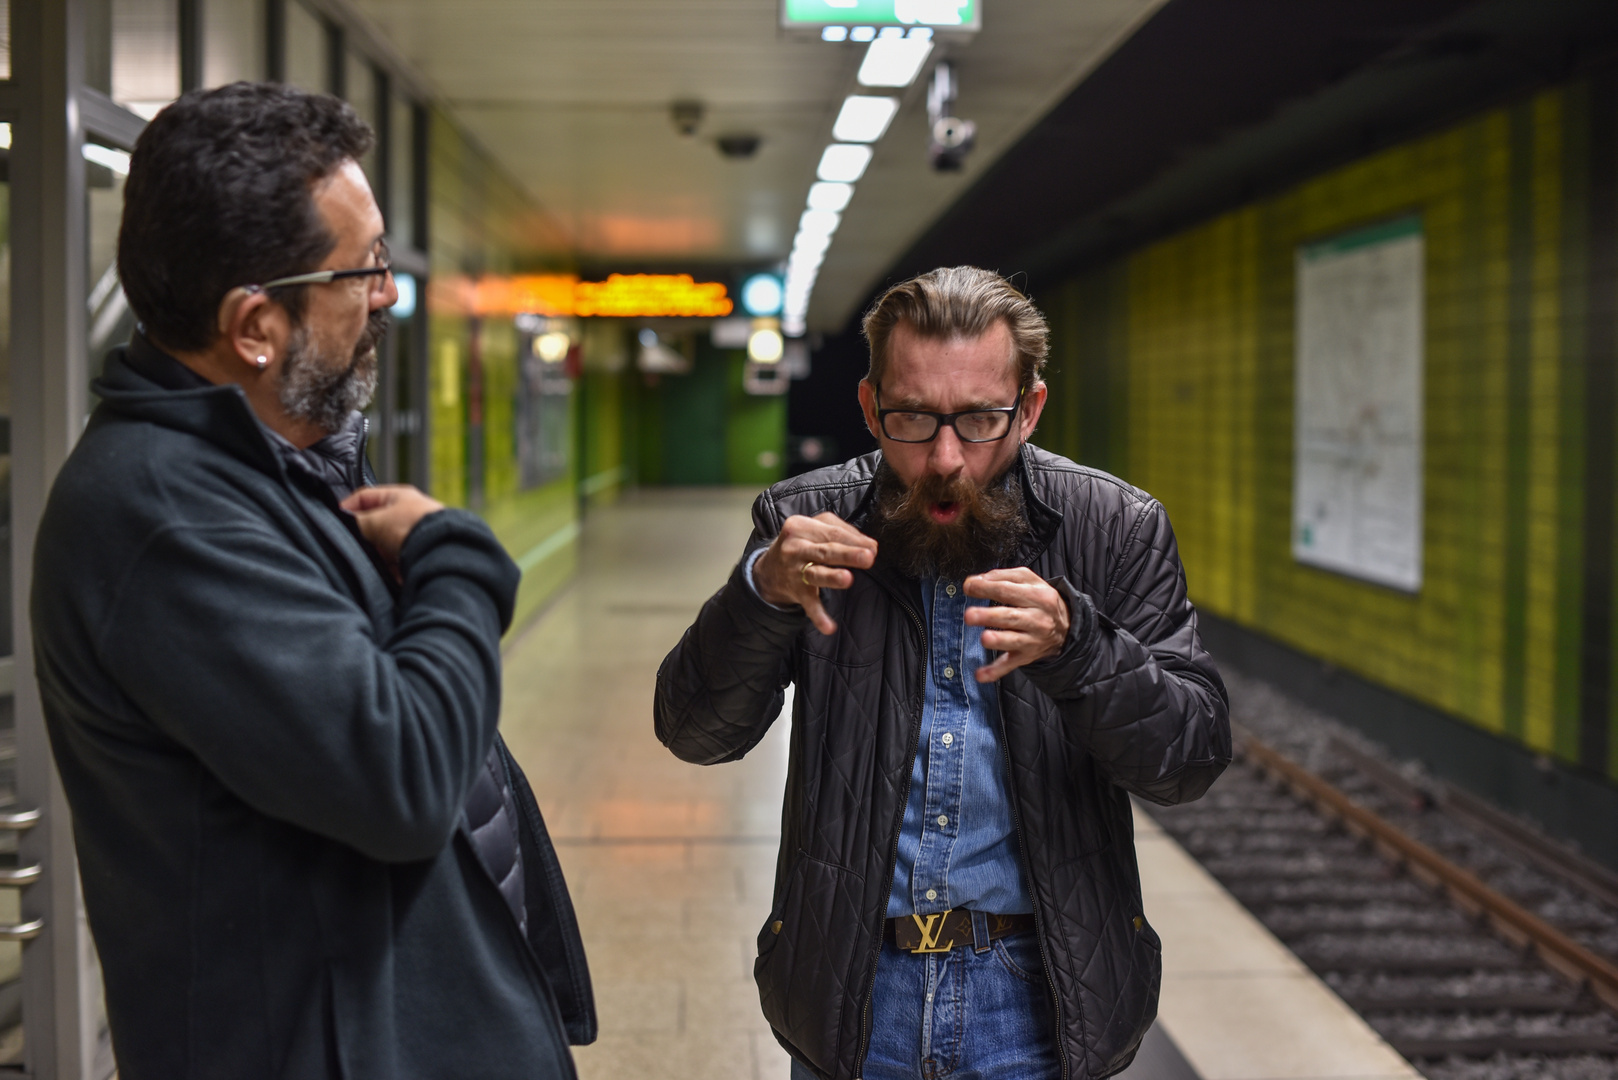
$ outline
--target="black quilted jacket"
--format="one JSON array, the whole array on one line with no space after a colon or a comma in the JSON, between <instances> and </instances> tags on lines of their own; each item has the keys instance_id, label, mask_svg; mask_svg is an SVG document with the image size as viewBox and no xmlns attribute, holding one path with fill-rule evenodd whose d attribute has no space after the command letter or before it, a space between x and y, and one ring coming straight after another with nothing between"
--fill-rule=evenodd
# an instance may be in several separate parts
<instances>
[{"instance_id":1,"label":"black quilted jacket","mask_svg":"<svg viewBox=\"0 0 1618 1080\"><path fill-rule=\"evenodd\" d=\"M1126 1067L1155 1015L1161 968L1160 943L1143 914L1127 792L1164 804L1199 797L1231 759L1226 691L1200 640L1167 514L1154 499L1117 479L1030 446L1020 456L1031 533L1013 564L1028 566L1065 593L1073 627L1061 653L1007 675L998 685L1014 810L1058 1022L1064 1078L1100 1078ZM738 759L760 740L780 709L786 684L796 683L789 768L773 906L759 933L755 972L765 1016L786 1049L822 1077L859 1078L869 1037L869 998L921 720L927 635L918 583L885 565L880 556L871 572L856 572L852 589L822 592L839 632L822 637L799 611L775 611L747 588L739 567L664 661L657 680L655 719L659 738L684 760L706 764ZM858 526L866 519L878 453L776 484L757 500L748 553L771 542L787 516L830 511Z\"/></svg>"}]
</instances>

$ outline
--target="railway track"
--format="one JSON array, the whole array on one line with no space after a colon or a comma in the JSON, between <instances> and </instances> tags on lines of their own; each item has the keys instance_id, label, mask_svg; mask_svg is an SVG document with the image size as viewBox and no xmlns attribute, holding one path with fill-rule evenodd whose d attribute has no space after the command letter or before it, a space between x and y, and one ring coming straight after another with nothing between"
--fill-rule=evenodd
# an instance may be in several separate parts
<instances>
[{"instance_id":1,"label":"railway track","mask_svg":"<svg viewBox=\"0 0 1618 1080\"><path fill-rule=\"evenodd\" d=\"M1434 1080L1618 1080L1618 892L1609 873L1439 784L1407 775L1320 718L1304 717L1259 733L1238 728L1238 759L1204 799L1181 807L1149 808L1154 818L1398 1051Z\"/></svg>"}]
</instances>

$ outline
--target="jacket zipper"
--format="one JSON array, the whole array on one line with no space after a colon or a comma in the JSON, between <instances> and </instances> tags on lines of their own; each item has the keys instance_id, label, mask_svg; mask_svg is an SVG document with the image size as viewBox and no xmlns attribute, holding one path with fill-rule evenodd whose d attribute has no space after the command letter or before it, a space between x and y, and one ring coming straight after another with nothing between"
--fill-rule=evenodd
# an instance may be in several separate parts
<instances>
[{"instance_id":1,"label":"jacket zipper","mask_svg":"<svg viewBox=\"0 0 1618 1080\"><path fill-rule=\"evenodd\" d=\"M861 1038L856 1058L854 1076L861 1077L870 1041L872 1021L871 1013L875 979L882 941L882 926L891 897L899 843L916 757L919 752L920 726L925 707L926 666L930 661L930 638L918 613L901 599L900 604L910 616L922 644L921 678L918 696L920 707L916 709L911 727L911 741L912 749L895 818L891 832L892 842L886 869L886 885L876 921L863 1008Z\"/></svg>"},{"instance_id":2,"label":"jacket zipper","mask_svg":"<svg viewBox=\"0 0 1618 1080\"><path fill-rule=\"evenodd\" d=\"M997 703L1000 707L1000 722L1003 754L1014 828L1023 864L1027 869L1036 926L1036 939L1039 946L1042 966L1051 995L1055 1014L1056 1045L1061 1065L1060 1077L1065 1080L1070 1076L1070 1068L1063 1031L1060 999L1055 985L1045 941L1042 917L1032 889L1032 867L1020 819L1015 777L1010 754L1006 729L1003 698L996 686Z\"/></svg>"},{"instance_id":3,"label":"jacket zipper","mask_svg":"<svg viewBox=\"0 0 1618 1080\"><path fill-rule=\"evenodd\" d=\"M355 490L368 485L366 475L366 457L370 424L369 417L362 416L362 426L358 440L358 450L355 463L356 476L352 478L356 481L353 486Z\"/></svg>"}]
</instances>

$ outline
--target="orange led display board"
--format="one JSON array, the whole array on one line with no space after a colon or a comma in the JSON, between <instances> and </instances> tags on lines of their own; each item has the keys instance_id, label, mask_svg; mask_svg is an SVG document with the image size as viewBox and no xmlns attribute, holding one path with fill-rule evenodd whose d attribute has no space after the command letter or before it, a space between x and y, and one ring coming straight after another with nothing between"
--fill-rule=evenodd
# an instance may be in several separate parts
<instances>
[{"instance_id":1,"label":"orange led display board","mask_svg":"<svg viewBox=\"0 0 1618 1080\"><path fill-rule=\"evenodd\" d=\"M689 275L613 274L604 282L579 282L575 291L575 315L582 316L650 317L665 316L718 317L729 315L734 306L723 283L714 282L698 283Z\"/></svg>"},{"instance_id":2,"label":"orange led display board","mask_svg":"<svg viewBox=\"0 0 1618 1080\"><path fill-rule=\"evenodd\" d=\"M734 305L723 282L696 282L691 275L613 274L604 281L581 281L574 275L552 274L546 275L488 276L473 282L462 279L452 285L435 283L434 298L449 307L480 315L511 315L527 313L549 316L608 317L722 317L732 313Z\"/></svg>"}]
</instances>

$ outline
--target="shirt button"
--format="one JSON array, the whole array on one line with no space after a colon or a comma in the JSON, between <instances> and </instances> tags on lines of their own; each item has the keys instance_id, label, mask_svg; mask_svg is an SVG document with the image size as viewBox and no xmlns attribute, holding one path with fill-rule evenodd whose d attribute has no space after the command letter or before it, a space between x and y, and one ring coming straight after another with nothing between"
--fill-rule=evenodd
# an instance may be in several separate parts
<instances>
[{"instance_id":1,"label":"shirt button","mask_svg":"<svg viewBox=\"0 0 1618 1080\"><path fill-rule=\"evenodd\" d=\"M954 671L953 667L946 667L943 672L944 677L947 679L951 679L954 675Z\"/></svg>"},{"instance_id":2,"label":"shirt button","mask_svg":"<svg viewBox=\"0 0 1618 1080\"><path fill-rule=\"evenodd\" d=\"M949 819L947 815L938 815L937 822L938 826L945 827L949 824Z\"/></svg>"},{"instance_id":3,"label":"shirt button","mask_svg":"<svg viewBox=\"0 0 1618 1080\"><path fill-rule=\"evenodd\" d=\"M946 586L946 595L953 597L957 591L956 586L952 584Z\"/></svg>"},{"instance_id":4,"label":"shirt button","mask_svg":"<svg viewBox=\"0 0 1618 1080\"><path fill-rule=\"evenodd\" d=\"M952 733L947 732L942 735L942 742L945 746L949 746L954 742Z\"/></svg>"},{"instance_id":5,"label":"shirt button","mask_svg":"<svg viewBox=\"0 0 1618 1080\"><path fill-rule=\"evenodd\" d=\"M935 889L928 889L925 894L925 898L930 901L937 899L937 893Z\"/></svg>"}]
</instances>

